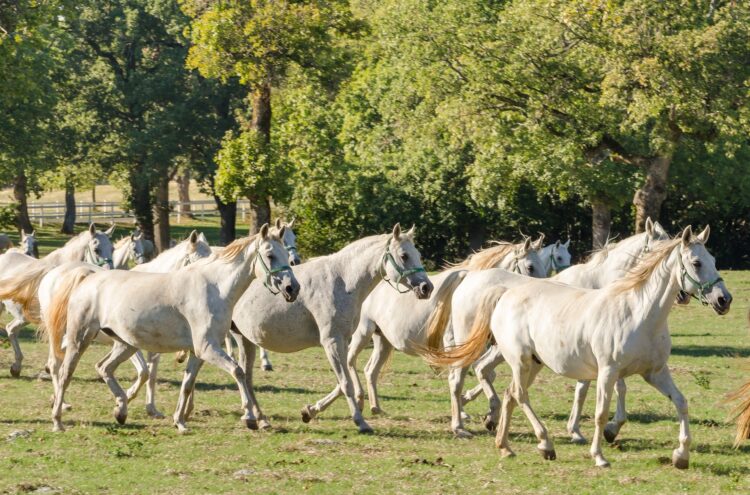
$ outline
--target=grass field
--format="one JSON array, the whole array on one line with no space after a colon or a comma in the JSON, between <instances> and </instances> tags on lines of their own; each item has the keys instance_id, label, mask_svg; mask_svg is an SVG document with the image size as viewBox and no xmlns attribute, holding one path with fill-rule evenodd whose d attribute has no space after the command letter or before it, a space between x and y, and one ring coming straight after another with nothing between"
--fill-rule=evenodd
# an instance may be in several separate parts
<instances>
[{"instance_id":1,"label":"grass field","mask_svg":"<svg viewBox=\"0 0 750 495\"><path fill-rule=\"evenodd\" d=\"M679 471L670 466L671 450L677 446L678 429L672 404L636 376L628 380L629 420L615 445L604 448L612 469L595 469L586 447L570 444L565 429L574 383L543 370L530 394L532 402L556 441L557 461L544 461L536 452L536 441L526 419L517 409L511 431L517 458L500 459L488 434L479 422L487 403L479 400L466 407L474 419L467 426L477 435L471 440L454 440L449 432L449 405L446 380L417 359L398 354L379 383L387 416L365 415L377 432L372 436L358 436L342 399L309 424L300 422L299 408L330 392L335 380L321 349L312 349L293 355L272 355L275 372L255 371L258 400L274 426L272 432L250 432L240 424L239 394L228 376L207 364L198 378L196 409L187 435L179 435L169 419L151 420L145 415L142 396L132 402L127 426L117 426L112 416L113 398L92 367L108 350L95 345L84 356L66 398L75 407L63 415L68 431L52 434L49 407L51 383L34 378L46 360L46 345L35 341L31 327L24 330L22 344L26 357L21 379L11 379L8 369L13 355L6 342L0 349L0 493L301 493L565 493L750 493L750 444L732 449L733 427L727 422L729 407L722 402L726 393L750 377L750 340L745 319L750 297L750 272L724 272L724 277L735 298L731 313L722 318L698 304L675 308L670 318L674 347L670 363L676 382L689 400L693 441L690 470ZM169 417L176 401L182 368L169 356L162 357L157 403ZM593 389L585 408L584 433L592 435ZM129 362L121 367L119 375L126 385L135 377ZM507 384L508 371L500 367L497 385ZM203 225L210 238L216 232ZM7 439L15 432L23 432L13 440ZM364 365L368 352L359 359Z\"/></svg>"}]
</instances>

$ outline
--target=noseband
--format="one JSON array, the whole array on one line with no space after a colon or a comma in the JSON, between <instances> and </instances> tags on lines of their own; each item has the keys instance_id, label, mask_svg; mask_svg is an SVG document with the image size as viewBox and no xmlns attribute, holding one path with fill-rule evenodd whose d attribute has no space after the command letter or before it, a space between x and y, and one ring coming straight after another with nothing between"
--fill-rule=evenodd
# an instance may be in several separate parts
<instances>
[{"instance_id":1,"label":"noseband","mask_svg":"<svg viewBox=\"0 0 750 495\"><path fill-rule=\"evenodd\" d=\"M273 275L280 272L287 270L291 270L290 266L285 264L275 268L269 268L266 264L259 252L260 246L260 241L258 240L256 244L256 248L254 264L258 260L265 274L264 286L274 295L280 294L281 290L276 290L271 283Z\"/></svg>"},{"instance_id":2,"label":"noseband","mask_svg":"<svg viewBox=\"0 0 750 495\"><path fill-rule=\"evenodd\" d=\"M682 258L682 253L680 249L679 255L680 269L681 272L679 281L680 283L680 289L684 292L688 294L693 298L700 301L703 306L709 305L706 295L713 287L724 280L720 277L711 282L701 283L690 275L687 271ZM698 296L686 290L685 285L685 279L698 288Z\"/></svg>"},{"instance_id":3,"label":"noseband","mask_svg":"<svg viewBox=\"0 0 750 495\"><path fill-rule=\"evenodd\" d=\"M113 263L111 258L105 258L101 257L92 251L89 244L87 242L86 249L86 253L88 257L92 262L92 264L96 265L101 267L107 265L111 268L113 268Z\"/></svg>"},{"instance_id":4,"label":"noseband","mask_svg":"<svg viewBox=\"0 0 750 495\"><path fill-rule=\"evenodd\" d=\"M410 292L410 290L401 291L399 286L404 278L415 273L423 273L427 271L422 266L409 269L404 269L396 262L390 250L390 244L394 237L390 237L387 241L384 254L382 258L381 269L381 278L385 281L398 292L402 294ZM399 275L395 282L388 278L385 267L389 262Z\"/></svg>"}]
</instances>

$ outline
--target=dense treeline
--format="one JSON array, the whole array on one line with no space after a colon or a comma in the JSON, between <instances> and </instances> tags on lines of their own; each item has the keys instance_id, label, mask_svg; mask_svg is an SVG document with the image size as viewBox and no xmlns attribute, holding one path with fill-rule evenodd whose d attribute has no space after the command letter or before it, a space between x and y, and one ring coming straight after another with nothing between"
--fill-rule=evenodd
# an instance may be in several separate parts
<instances>
[{"instance_id":1,"label":"dense treeline","mask_svg":"<svg viewBox=\"0 0 750 495\"><path fill-rule=\"evenodd\" d=\"M71 201L74 191L106 176L125 190L128 204L148 236L165 246L169 237L167 180L192 176L215 197L222 215L222 239L233 239L237 198L246 197L253 203L252 228L270 219L272 205L281 213L299 217L300 244L309 255L328 252L359 236L382 230L396 221L417 224L423 251L430 260L455 259L490 239L518 238L520 232L572 238L579 254L611 237L641 229L647 215L658 219L673 231L684 224L713 224L712 248L723 266L746 266L750 207L748 89L750 82L750 5L728 0L679 1L529 0L350 0L271 1L267 0L115 0L111 1L7 0L0 2L0 180L14 185L19 226L28 227L25 197L46 187L65 188Z\"/></svg>"}]
</instances>

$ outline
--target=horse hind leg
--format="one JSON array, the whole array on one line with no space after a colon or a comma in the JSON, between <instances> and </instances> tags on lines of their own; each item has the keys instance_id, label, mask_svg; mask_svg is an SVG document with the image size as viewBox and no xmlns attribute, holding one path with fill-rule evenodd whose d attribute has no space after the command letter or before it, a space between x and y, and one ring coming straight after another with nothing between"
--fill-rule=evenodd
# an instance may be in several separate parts
<instances>
[{"instance_id":1,"label":"horse hind leg","mask_svg":"<svg viewBox=\"0 0 750 495\"><path fill-rule=\"evenodd\" d=\"M448 373L448 377L451 405L451 429L456 438L465 439L471 438L473 435L468 431L464 427L461 408L462 400L461 393L463 384L468 368L452 367Z\"/></svg>"},{"instance_id":2,"label":"horse hind leg","mask_svg":"<svg viewBox=\"0 0 750 495\"><path fill-rule=\"evenodd\" d=\"M141 351L137 351L129 358L136 370L137 374L136 380L126 392L128 403L130 403L135 398L142 387L148 381L148 366L144 357ZM101 368L104 364L111 356L111 352L97 364L97 369Z\"/></svg>"},{"instance_id":3,"label":"horse hind leg","mask_svg":"<svg viewBox=\"0 0 750 495\"><path fill-rule=\"evenodd\" d=\"M58 358L51 359L51 372L53 375L53 385L56 385L52 411L53 427L53 431L58 432L64 431L64 427L61 419L64 403L64 395L69 385L78 363L81 357L93 339L98 329L94 330L90 328L81 332L74 338L69 338L68 342L62 362L58 361ZM67 329L71 329L70 324ZM70 335L71 331L66 333Z\"/></svg>"},{"instance_id":4,"label":"horse hind leg","mask_svg":"<svg viewBox=\"0 0 750 495\"><path fill-rule=\"evenodd\" d=\"M359 355L364 349L377 328L375 322L361 314L359 323L357 328L353 334L348 348L347 359L347 366L353 382L357 404L360 410L364 410L364 391L357 372L357 360ZM367 364L367 367L371 366L372 356Z\"/></svg>"},{"instance_id":5,"label":"horse hind leg","mask_svg":"<svg viewBox=\"0 0 750 495\"><path fill-rule=\"evenodd\" d=\"M165 417L163 413L157 409L155 402L155 397L157 384L158 368L161 354L149 352L147 357L148 375L148 380L146 386L147 397L146 398L146 411L149 416L156 419L161 419Z\"/></svg>"},{"instance_id":6,"label":"horse hind leg","mask_svg":"<svg viewBox=\"0 0 750 495\"><path fill-rule=\"evenodd\" d=\"M126 361L137 352L136 348L120 341L116 341L113 345L112 350L108 358L97 367L97 371L100 376L109 387L115 398L116 404L114 410L114 415L116 420L120 425L125 424L127 417L127 410L128 396L114 376L114 372L120 364Z\"/></svg>"},{"instance_id":7,"label":"horse hind leg","mask_svg":"<svg viewBox=\"0 0 750 495\"><path fill-rule=\"evenodd\" d=\"M493 383L496 376L495 369L504 359L499 346L493 345L488 352L479 359L475 366L475 371L479 382L479 386L484 392L489 404L489 410L484 419L484 426L489 431L494 431L499 423L501 404L500 398L494 388Z\"/></svg>"},{"instance_id":8,"label":"horse hind leg","mask_svg":"<svg viewBox=\"0 0 750 495\"><path fill-rule=\"evenodd\" d=\"M253 377L253 368L256 357L257 346L245 338L241 336L237 339L238 341L240 363L245 373L245 380L253 409L253 413L258 420L258 425L260 429L265 430L271 429L271 425L267 418L262 412L254 392Z\"/></svg>"},{"instance_id":9,"label":"horse hind leg","mask_svg":"<svg viewBox=\"0 0 750 495\"><path fill-rule=\"evenodd\" d=\"M18 378L20 375L22 367L23 356L18 339L18 334L27 322L19 312L12 311L14 318L5 328L10 343L14 352L14 361L10 368L10 372L11 376Z\"/></svg>"},{"instance_id":10,"label":"horse hind leg","mask_svg":"<svg viewBox=\"0 0 750 495\"><path fill-rule=\"evenodd\" d=\"M556 460L556 453L547 429L532 408L529 400L528 391L538 373L543 368L541 364L528 359L529 362L523 362L518 366L512 367L513 375L513 394L514 398L527 417L533 428L535 435L539 441L537 448L545 460Z\"/></svg>"},{"instance_id":11,"label":"horse hind leg","mask_svg":"<svg viewBox=\"0 0 750 495\"><path fill-rule=\"evenodd\" d=\"M197 375L204 362L204 361L198 358L190 351L181 386L177 406L173 418L174 424L177 428L179 433L187 433L186 418L188 415L188 409Z\"/></svg>"}]
</instances>

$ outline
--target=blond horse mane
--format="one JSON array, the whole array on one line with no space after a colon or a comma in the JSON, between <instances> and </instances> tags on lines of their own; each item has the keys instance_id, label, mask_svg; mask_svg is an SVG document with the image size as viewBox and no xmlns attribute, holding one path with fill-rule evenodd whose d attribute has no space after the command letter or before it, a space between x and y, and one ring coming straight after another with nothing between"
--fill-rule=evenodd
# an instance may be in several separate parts
<instances>
[{"instance_id":1,"label":"blond horse mane","mask_svg":"<svg viewBox=\"0 0 750 495\"><path fill-rule=\"evenodd\" d=\"M121 248L127 243L131 240L130 236L126 236L121 238L113 245L114 249L118 249Z\"/></svg>"},{"instance_id":2,"label":"blond horse mane","mask_svg":"<svg viewBox=\"0 0 750 495\"><path fill-rule=\"evenodd\" d=\"M217 258L227 262L234 261L240 253L244 251L251 243L255 241L259 234L254 235L238 239L237 239L225 247L221 252L217 254Z\"/></svg>"},{"instance_id":3,"label":"blond horse mane","mask_svg":"<svg viewBox=\"0 0 750 495\"><path fill-rule=\"evenodd\" d=\"M458 268L473 271L483 270L487 269L494 268L510 253L516 250L521 250L524 246L524 242L516 244L503 241L495 241L494 246L477 251L473 253L463 261L457 264L449 265L445 268Z\"/></svg>"},{"instance_id":4,"label":"blond horse mane","mask_svg":"<svg viewBox=\"0 0 750 495\"><path fill-rule=\"evenodd\" d=\"M653 273L660 265L671 253L675 247L682 241L680 237L666 241L662 241L655 245L649 253L624 277L615 283L615 293L620 293L641 288L649 279Z\"/></svg>"}]
</instances>

